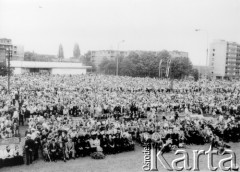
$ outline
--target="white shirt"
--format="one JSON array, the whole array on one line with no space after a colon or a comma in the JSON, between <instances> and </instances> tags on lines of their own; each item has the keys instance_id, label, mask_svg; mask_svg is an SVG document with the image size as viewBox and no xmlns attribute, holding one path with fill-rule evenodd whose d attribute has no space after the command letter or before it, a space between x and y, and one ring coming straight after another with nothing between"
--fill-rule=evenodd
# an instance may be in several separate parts
<instances>
[{"instance_id":1,"label":"white shirt","mask_svg":"<svg viewBox=\"0 0 240 172\"><path fill-rule=\"evenodd\" d=\"M9 152L8 153L6 149L2 151L2 159L11 158L14 156L14 152L11 148Z\"/></svg>"},{"instance_id":2,"label":"white shirt","mask_svg":"<svg viewBox=\"0 0 240 172\"><path fill-rule=\"evenodd\" d=\"M12 119L13 118L14 118L17 119L15 118L19 119L19 112L18 111L14 111Z\"/></svg>"}]
</instances>

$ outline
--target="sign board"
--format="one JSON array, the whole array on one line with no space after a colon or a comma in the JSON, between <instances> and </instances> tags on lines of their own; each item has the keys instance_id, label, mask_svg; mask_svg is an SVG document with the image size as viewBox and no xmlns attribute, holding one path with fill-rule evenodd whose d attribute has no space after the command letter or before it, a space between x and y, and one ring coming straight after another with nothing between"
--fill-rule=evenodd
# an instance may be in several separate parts
<instances>
[{"instance_id":1,"label":"sign board","mask_svg":"<svg viewBox=\"0 0 240 172\"><path fill-rule=\"evenodd\" d=\"M18 137L12 137L14 138L10 138L0 139L0 145L5 145L16 144L20 144L20 138Z\"/></svg>"}]
</instances>

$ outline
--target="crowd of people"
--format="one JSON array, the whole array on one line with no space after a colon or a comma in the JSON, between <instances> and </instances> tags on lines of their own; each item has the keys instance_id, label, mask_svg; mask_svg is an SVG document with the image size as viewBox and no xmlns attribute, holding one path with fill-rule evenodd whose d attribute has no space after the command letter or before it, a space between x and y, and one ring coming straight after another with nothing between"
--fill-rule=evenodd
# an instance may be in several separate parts
<instances>
[{"instance_id":1,"label":"crowd of people","mask_svg":"<svg viewBox=\"0 0 240 172\"><path fill-rule=\"evenodd\" d=\"M0 102L0 110L0 139L10 138L14 137L18 137L19 133L19 110L17 106L16 107L10 106L9 107L7 106L3 107L3 103L5 102L1 101ZM4 101L4 96L2 98Z\"/></svg>"},{"instance_id":2,"label":"crowd of people","mask_svg":"<svg viewBox=\"0 0 240 172\"><path fill-rule=\"evenodd\" d=\"M32 157L34 157L33 161L38 158L39 147L41 149L45 161L54 161L61 160L65 161L71 158L74 159L78 157L83 157L95 152L102 152L105 154L114 154L119 153L125 151L129 151L134 150L134 144L132 140L131 135L121 126L119 121L117 121L113 118L105 120L99 120L92 118L73 118L67 115L53 115L49 118L45 118L38 115L33 118L29 119L29 127L26 133L27 139L26 144L27 156L27 162L32 163Z\"/></svg>"},{"instance_id":3,"label":"crowd of people","mask_svg":"<svg viewBox=\"0 0 240 172\"><path fill-rule=\"evenodd\" d=\"M29 127L25 134L27 138L25 148L27 159L27 164L38 158L38 149L42 150L45 161L54 161L61 159L65 161L70 158L89 155L93 152L102 152L106 154L118 153L127 150L134 150L134 141L138 142L143 145L150 142L165 151L174 147L181 147L187 144L202 144L214 141L214 145L220 145L222 141L227 142L232 141L237 142L240 138L240 123L237 121L240 116L240 81L211 81L201 80L197 81L185 80L177 81L161 80L154 78L135 78L123 76L89 75L49 75L28 74L24 75L11 77L11 94L7 94L6 78L2 77L0 79L2 86L0 86L0 109L5 109L5 112L0 111L0 125L1 127L1 118L5 126L6 119L14 119L13 124L23 125L27 123ZM13 106L13 114L7 111ZM196 114L200 117L192 117ZM210 119L203 116L210 116Z\"/></svg>"}]
</instances>

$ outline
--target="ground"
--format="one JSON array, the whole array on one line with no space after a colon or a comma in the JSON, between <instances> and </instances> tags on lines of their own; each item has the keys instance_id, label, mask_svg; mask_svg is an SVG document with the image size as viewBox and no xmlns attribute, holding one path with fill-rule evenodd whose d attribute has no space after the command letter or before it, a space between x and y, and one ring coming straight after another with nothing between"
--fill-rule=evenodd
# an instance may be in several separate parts
<instances>
[{"instance_id":1,"label":"ground","mask_svg":"<svg viewBox=\"0 0 240 172\"><path fill-rule=\"evenodd\" d=\"M95 160L90 157L79 158L75 160L71 160L66 162L61 161L55 162L44 162L43 160L39 160L28 166L26 165L10 167L0 169L1 172L26 172L24 171L31 172L66 172L64 171L71 172L107 172L139 172L143 171L142 169L144 158L143 149L140 145L136 144L136 148L135 151L127 152L122 153L113 155L107 155L105 159L101 160ZM203 150L207 151L209 149L209 145L199 146L193 145L195 146L190 146L185 149L189 152L190 166L192 166L193 155L192 154L192 150ZM237 164L240 165L240 143L228 143L231 145L231 149L236 153L237 160ZM207 155L201 155L199 160L201 165L199 165L200 171L209 171L207 165ZM164 155L169 163L178 157L182 157L181 153L179 156L174 155L175 151ZM229 155L223 156L219 155L215 155L213 159L213 165L218 167L218 162L225 157L229 157ZM166 171L160 163L158 161L158 171ZM183 164L181 163L178 165L180 166ZM226 166L230 164L227 162Z\"/></svg>"}]
</instances>

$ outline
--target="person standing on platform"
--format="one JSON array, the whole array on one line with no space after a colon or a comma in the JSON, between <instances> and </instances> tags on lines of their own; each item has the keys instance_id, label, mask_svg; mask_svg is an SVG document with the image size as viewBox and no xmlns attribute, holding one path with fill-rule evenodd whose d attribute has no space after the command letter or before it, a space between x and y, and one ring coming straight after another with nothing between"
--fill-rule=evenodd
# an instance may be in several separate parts
<instances>
[{"instance_id":1,"label":"person standing on platform","mask_svg":"<svg viewBox=\"0 0 240 172\"><path fill-rule=\"evenodd\" d=\"M25 145L26 159L26 164L28 165L32 163L33 153L34 146L34 142L31 138L31 136L29 133L27 136L27 140L25 141Z\"/></svg>"}]
</instances>

